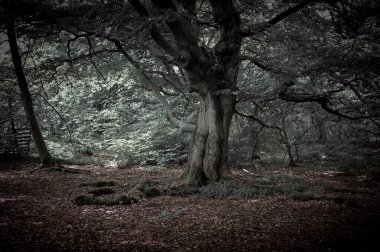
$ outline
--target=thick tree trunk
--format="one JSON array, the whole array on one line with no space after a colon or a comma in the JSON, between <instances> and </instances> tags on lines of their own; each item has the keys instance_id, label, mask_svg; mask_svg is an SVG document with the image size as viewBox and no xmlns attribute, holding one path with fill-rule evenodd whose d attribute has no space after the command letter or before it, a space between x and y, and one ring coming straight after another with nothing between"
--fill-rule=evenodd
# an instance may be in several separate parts
<instances>
[{"instance_id":1,"label":"thick tree trunk","mask_svg":"<svg viewBox=\"0 0 380 252\"><path fill-rule=\"evenodd\" d=\"M216 181L220 179L223 167L227 167L228 157L228 137L235 104L235 97L232 93L236 90L238 69L240 64L240 52L242 39L240 26L241 20L232 0L208 0L219 32L219 40L213 48L206 47L199 41L199 28L195 19L196 1L175 1L163 0L161 1L153 1L153 5L159 9L166 9L171 13L176 10L176 15L165 21L174 38L175 45L168 43L156 25L152 26L150 33L152 38L164 51L177 60L188 73L190 82L190 90L197 92L201 98L201 103L198 116L198 121L193 133L189 154L189 164L187 169L183 174L189 184L201 184L206 181ZM131 5L141 16L150 17L149 13L140 1L130 0Z\"/></svg>"},{"instance_id":2,"label":"thick tree trunk","mask_svg":"<svg viewBox=\"0 0 380 252\"><path fill-rule=\"evenodd\" d=\"M221 177L222 173L227 171L228 153L228 137L235 104L235 97L231 94L214 94L210 92L205 96L202 99L199 112L197 125L193 133L190 147L188 168L184 175L186 175L187 183L198 185L202 184L206 181L218 181Z\"/></svg>"},{"instance_id":3,"label":"thick tree trunk","mask_svg":"<svg viewBox=\"0 0 380 252\"><path fill-rule=\"evenodd\" d=\"M42 166L45 166L51 163L51 156L48 151L37 120L35 116L32 99L25 76L22 65L21 58L18 50L17 41L16 37L15 30L14 20L8 20L7 25L7 29L8 37L12 59L19 89L26 116L29 124L34 142L38 151Z\"/></svg>"}]
</instances>

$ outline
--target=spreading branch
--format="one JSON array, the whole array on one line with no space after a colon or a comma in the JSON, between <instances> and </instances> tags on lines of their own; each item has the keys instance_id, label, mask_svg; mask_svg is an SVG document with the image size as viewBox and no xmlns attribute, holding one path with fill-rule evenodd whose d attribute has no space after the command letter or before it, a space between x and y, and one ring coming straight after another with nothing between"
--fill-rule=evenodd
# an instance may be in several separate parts
<instances>
[{"instance_id":1,"label":"spreading branch","mask_svg":"<svg viewBox=\"0 0 380 252\"><path fill-rule=\"evenodd\" d=\"M249 119L260 124L262 128L268 128L273 129L277 131L281 141L286 147L287 153L289 156L289 165L291 166L295 166L295 161L291 150L292 146L288 138L287 133L285 129L285 120L286 116L281 118L282 120L282 127L275 125L271 125L265 122L259 118L253 115L246 114L238 111L239 110L235 110L234 113L238 115Z\"/></svg>"},{"instance_id":2,"label":"spreading branch","mask_svg":"<svg viewBox=\"0 0 380 252\"><path fill-rule=\"evenodd\" d=\"M141 68L139 64L131 57L123 47L119 40L112 38L108 38L108 40L113 42L118 50L135 69L141 77L142 79L145 83L153 92L158 99L163 105L165 107L166 113L170 121L177 127L186 132L193 132L195 128L195 125L184 122L176 117L175 113L170 105L162 94L159 89L151 80Z\"/></svg>"},{"instance_id":3,"label":"spreading branch","mask_svg":"<svg viewBox=\"0 0 380 252\"><path fill-rule=\"evenodd\" d=\"M342 112L337 109L334 108L330 106L331 100L331 94L327 93L328 94L320 94L306 93L308 92L303 93L291 91L289 92L288 90L292 85L284 83L283 88L279 93L279 97L283 100L290 102L302 103L311 102L315 102L319 104L324 110L330 113L348 119L353 120L368 119L372 117L368 115L359 115L355 116Z\"/></svg>"},{"instance_id":4,"label":"spreading branch","mask_svg":"<svg viewBox=\"0 0 380 252\"><path fill-rule=\"evenodd\" d=\"M255 35L268 29L286 18L291 15L299 11L309 4L313 2L316 2L316 0L306 0L294 6L289 8L283 12L279 14L270 20L266 22L256 23L250 26L246 27L242 30L242 35L243 37L247 37Z\"/></svg>"}]
</instances>

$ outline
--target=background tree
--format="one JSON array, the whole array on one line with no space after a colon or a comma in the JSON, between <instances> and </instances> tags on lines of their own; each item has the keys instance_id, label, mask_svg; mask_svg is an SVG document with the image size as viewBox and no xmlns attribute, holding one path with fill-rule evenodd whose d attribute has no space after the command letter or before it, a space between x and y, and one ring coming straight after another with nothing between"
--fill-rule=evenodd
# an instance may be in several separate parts
<instances>
[{"instance_id":1,"label":"background tree","mask_svg":"<svg viewBox=\"0 0 380 252\"><path fill-rule=\"evenodd\" d=\"M15 74L17 78L17 83L20 91L21 99L23 103L24 110L27 118L36 147L38 151L41 162L41 166L48 166L51 162L51 156L47 148L34 112L33 103L32 99L22 65L21 58L17 44L16 34L15 29L15 22L13 18L9 18L7 21L7 30L9 45L11 53Z\"/></svg>"}]
</instances>

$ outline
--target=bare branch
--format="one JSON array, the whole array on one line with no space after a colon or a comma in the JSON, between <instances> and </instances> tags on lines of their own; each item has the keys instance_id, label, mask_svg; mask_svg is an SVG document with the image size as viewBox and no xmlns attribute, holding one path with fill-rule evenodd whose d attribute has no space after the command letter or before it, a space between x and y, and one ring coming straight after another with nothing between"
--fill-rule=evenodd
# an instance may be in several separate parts
<instances>
[{"instance_id":1,"label":"bare branch","mask_svg":"<svg viewBox=\"0 0 380 252\"><path fill-rule=\"evenodd\" d=\"M244 30L242 30L242 36L245 37L256 35L256 34L264 31L293 14L299 11L309 4L313 2L316 2L316 0L306 0L294 6L289 8L285 11L279 14L267 22L257 23L251 26L247 27L246 26Z\"/></svg>"},{"instance_id":2,"label":"bare branch","mask_svg":"<svg viewBox=\"0 0 380 252\"><path fill-rule=\"evenodd\" d=\"M167 41L166 40L161 33L156 25L153 23L151 26L150 33L152 38L165 52L169 53L172 57L177 58L180 54L176 48ZM129 0L129 1L132 6L141 16L149 18L150 15L143 5L141 4L139 0Z\"/></svg>"},{"instance_id":3,"label":"bare branch","mask_svg":"<svg viewBox=\"0 0 380 252\"><path fill-rule=\"evenodd\" d=\"M371 118L371 116L365 115L360 115L356 116L350 115L340 111L339 110L332 107L331 108L330 101L330 93L324 94L303 93L295 92L288 92L288 87L289 89L290 85L283 85L283 89L280 91L279 96L282 100L299 103L311 102L315 102L319 104L324 110L332 114L334 114L342 117L347 119L354 120L367 119Z\"/></svg>"},{"instance_id":4,"label":"bare branch","mask_svg":"<svg viewBox=\"0 0 380 252\"><path fill-rule=\"evenodd\" d=\"M175 113L168 102L167 101L158 88L145 73L141 68L139 64L134 60L129 55L118 40L113 38L108 38L108 40L113 42L115 45L117 49L127 60L136 70L146 84L147 85L151 88L153 92L161 103L165 106L166 113L170 121L176 126L182 130L186 132L193 132L195 128L195 125L189 124L182 121L176 117Z\"/></svg>"}]
</instances>

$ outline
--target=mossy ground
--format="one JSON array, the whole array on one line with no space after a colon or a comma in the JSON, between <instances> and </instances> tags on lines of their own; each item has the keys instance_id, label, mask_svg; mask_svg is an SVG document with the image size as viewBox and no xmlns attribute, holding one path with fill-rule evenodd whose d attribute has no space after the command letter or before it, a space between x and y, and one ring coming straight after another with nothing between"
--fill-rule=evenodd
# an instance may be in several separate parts
<instances>
[{"instance_id":1,"label":"mossy ground","mask_svg":"<svg viewBox=\"0 0 380 252\"><path fill-rule=\"evenodd\" d=\"M111 189L110 186L114 187L115 183L112 181L97 181L82 183L78 186L83 187L95 187L96 189L89 191L85 194L74 197L74 202L78 205L104 205L108 206L115 205L126 205L130 204L135 203L144 198L150 197L157 196L161 194L159 190L153 186L159 183L154 181L148 180L143 180L132 187L132 189L127 192L123 191L124 188L117 188Z\"/></svg>"},{"instance_id":2,"label":"mossy ground","mask_svg":"<svg viewBox=\"0 0 380 252\"><path fill-rule=\"evenodd\" d=\"M351 199L349 195L367 193L359 188L352 188L339 186L324 182L311 180L306 177L290 175L285 173L271 174L262 173L261 175L247 176L230 176L218 182L213 182L198 187L181 183L177 183L173 186L167 184L168 180L158 177L153 177L149 179L140 179L130 186L128 190L124 188L118 188L115 182L106 180L92 181L81 183L79 187L95 187L96 189L87 191L86 194L76 197L74 201L78 204L82 205L86 204L93 205L111 205L135 203L142 199L161 195L176 196L181 196L196 195L208 198L259 198L273 196L277 196L284 197L298 201L324 200L342 204L347 204L353 206L360 206ZM149 174L160 175L156 171ZM168 182L173 182L177 178L173 178ZM119 195L117 197L113 194ZM108 187L114 187L113 189Z\"/></svg>"}]
</instances>

